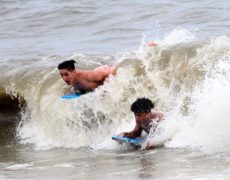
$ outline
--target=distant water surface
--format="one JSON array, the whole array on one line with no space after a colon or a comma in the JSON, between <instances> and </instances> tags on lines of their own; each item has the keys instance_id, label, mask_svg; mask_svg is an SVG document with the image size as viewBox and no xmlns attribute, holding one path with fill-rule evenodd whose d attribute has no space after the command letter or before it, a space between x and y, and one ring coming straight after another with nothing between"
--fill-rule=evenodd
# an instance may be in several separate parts
<instances>
[{"instance_id":1,"label":"distant water surface","mask_svg":"<svg viewBox=\"0 0 230 180\"><path fill-rule=\"evenodd\" d=\"M0 40L1 38L0 50L1 58L20 57L27 57L25 56L35 57L45 55L68 55L74 52L113 52L131 50L138 47L144 35L149 38L156 39L163 37L172 30L178 27L182 27L192 31L196 30L198 35L203 38L225 34L229 34L230 14L229 16L230 3L226 0L204 0L199 2L188 0L172 0L156 1L140 0L130 1L126 0L122 1L98 1L94 0L78 1L41 0L33 1L0 1Z\"/></svg>"}]
</instances>

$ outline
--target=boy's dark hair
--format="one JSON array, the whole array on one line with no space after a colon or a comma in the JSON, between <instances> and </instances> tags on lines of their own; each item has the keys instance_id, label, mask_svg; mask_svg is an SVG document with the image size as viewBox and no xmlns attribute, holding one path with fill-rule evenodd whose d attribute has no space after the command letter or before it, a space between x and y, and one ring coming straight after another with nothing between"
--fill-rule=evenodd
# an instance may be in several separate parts
<instances>
[{"instance_id":1,"label":"boy's dark hair","mask_svg":"<svg viewBox=\"0 0 230 180\"><path fill-rule=\"evenodd\" d=\"M58 67L59 70L62 69L74 70L75 68L74 63L76 63L76 61L71 59L72 60L67 60L59 64Z\"/></svg>"},{"instance_id":2,"label":"boy's dark hair","mask_svg":"<svg viewBox=\"0 0 230 180\"><path fill-rule=\"evenodd\" d=\"M154 104L150 99L144 98L138 98L131 106L131 111L135 113L133 114L146 113L150 112L153 107L154 109Z\"/></svg>"}]
</instances>

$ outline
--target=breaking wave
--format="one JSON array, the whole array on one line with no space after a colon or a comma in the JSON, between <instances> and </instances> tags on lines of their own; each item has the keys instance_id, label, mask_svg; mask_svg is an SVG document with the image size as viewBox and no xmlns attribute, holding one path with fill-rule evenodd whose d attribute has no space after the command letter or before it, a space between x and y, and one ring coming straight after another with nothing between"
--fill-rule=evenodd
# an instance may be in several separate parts
<instances>
[{"instance_id":1,"label":"breaking wave","mask_svg":"<svg viewBox=\"0 0 230 180\"><path fill-rule=\"evenodd\" d=\"M21 121L17 131L21 143L32 143L38 148L50 148L55 147L76 148L88 146L94 148L117 148L116 144L111 139L111 135L132 129L134 125L134 117L130 110L130 105L139 97L148 97L156 103L156 109L164 112L165 118L157 134L152 135L152 140L157 143L164 143L168 147L186 147L198 149L207 152L224 152L230 150L230 134L229 130L230 124L230 114L228 110L230 99L229 71L230 67L230 37L223 36L208 40L198 40L194 34L178 27L162 39L155 40L159 46L153 47L142 45L136 50L132 52L122 52L115 54L76 54L68 58L75 58L78 68L90 69L103 64L119 64L117 75L109 77L104 84L93 92L85 95L79 99L65 100L60 98L64 92L66 87L60 77L56 67L63 57L48 57L41 60L1 61L1 69L2 75L0 79L0 93L18 97L25 101L26 107L21 113ZM143 39L143 44L147 44Z\"/></svg>"}]
</instances>

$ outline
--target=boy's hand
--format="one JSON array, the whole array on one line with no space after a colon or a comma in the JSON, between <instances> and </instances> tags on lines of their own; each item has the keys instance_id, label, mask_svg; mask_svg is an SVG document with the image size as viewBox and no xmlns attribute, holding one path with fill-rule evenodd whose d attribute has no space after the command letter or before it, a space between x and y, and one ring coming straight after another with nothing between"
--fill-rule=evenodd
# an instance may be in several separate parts
<instances>
[{"instance_id":1,"label":"boy's hand","mask_svg":"<svg viewBox=\"0 0 230 180\"><path fill-rule=\"evenodd\" d=\"M125 132L123 132L116 135L119 136L124 137L125 136Z\"/></svg>"}]
</instances>

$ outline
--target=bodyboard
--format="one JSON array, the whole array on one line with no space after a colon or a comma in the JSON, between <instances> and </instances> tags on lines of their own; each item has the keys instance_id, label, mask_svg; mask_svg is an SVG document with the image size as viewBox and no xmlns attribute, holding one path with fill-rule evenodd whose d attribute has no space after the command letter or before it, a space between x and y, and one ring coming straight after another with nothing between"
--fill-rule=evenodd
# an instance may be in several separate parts
<instances>
[{"instance_id":1,"label":"bodyboard","mask_svg":"<svg viewBox=\"0 0 230 180\"><path fill-rule=\"evenodd\" d=\"M60 98L67 99L79 98L79 97L83 94L75 93L69 93L64 95Z\"/></svg>"},{"instance_id":2,"label":"bodyboard","mask_svg":"<svg viewBox=\"0 0 230 180\"><path fill-rule=\"evenodd\" d=\"M117 141L122 142L128 143L132 145L137 147L141 147L143 143L143 139L139 138L131 138L119 136L112 136L112 139Z\"/></svg>"}]
</instances>

